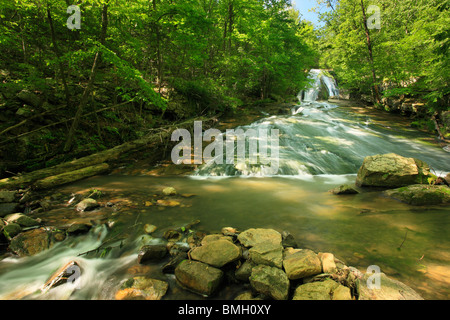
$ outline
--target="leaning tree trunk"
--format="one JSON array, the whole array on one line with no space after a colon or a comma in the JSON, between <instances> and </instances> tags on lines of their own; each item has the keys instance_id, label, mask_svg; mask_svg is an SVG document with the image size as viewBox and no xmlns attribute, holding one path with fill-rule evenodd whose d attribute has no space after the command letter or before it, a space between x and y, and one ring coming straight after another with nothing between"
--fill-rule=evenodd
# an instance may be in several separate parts
<instances>
[{"instance_id":1,"label":"leaning tree trunk","mask_svg":"<svg viewBox=\"0 0 450 320\"><path fill-rule=\"evenodd\" d=\"M98 67L102 54L101 49L96 53L89 80L87 85L84 91L73 122L68 134L67 140L64 147L65 152L69 151L72 147L74 137L80 121L84 109L86 105L94 83ZM101 45L104 45L106 37L107 30L108 24L108 4L104 3L102 11L102 27L100 37L100 41Z\"/></svg>"}]
</instances>

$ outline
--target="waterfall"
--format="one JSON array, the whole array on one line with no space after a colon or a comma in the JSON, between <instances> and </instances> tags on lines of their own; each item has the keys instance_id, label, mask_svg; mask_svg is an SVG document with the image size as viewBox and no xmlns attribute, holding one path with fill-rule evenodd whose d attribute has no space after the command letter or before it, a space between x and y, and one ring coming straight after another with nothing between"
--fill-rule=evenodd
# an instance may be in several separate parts
<instances>
[{"instance_id":1,"label":"waterfall","mask_svg":"<svg viewBox=\"0 0 450 320\"><path fill-rule=\"evenodd\" d=\"M312 102L316 101L319 97L320 92L322 88L326 88L328 97L339 97L339 91L335 79L326 72L326 71L318 69L311 69L308 77L312 82L311 87L307 89L301 91L298 96L299 96L301 102Z\"/></svg>"},{"instance_id":2,"label":"waterfall","mask_svg":"<svg viewBox=\"0 0 450 320\"><path fill-rule=\"evenodd\" d=\"M436 150L431 147L415 142L413 136L409 139L395 136L393 132L379 126L372 125L369 118L362 119L356 115L350 114L346 110L326 101L317 101L321 90L326 88L330 97L339 96L339 90L334 79L327 75L326 71L312 69L308 77L313 80L311 87L302 91L303 101L293 109L292 115L282 115L270 116L246 126L235 128L245 130L279 130L279 140L275 145L269 139L265 144L277 146L275 154L278 158L278 171L274 174L269 172L267 165L260 163L256 164L249 161L250 157L249 152L250 139L246 139L247 150L245 163L231 163L224 161L220 164L211 162L201 165L194 175L207 177L214 176L224 177L235 176L299 176L356 174L365 157L373 154L395 153L408 157L417 157L417 149L421 152L424 161L435 158ZM446 168L445 161L438 160L438 162L428 161L435 168ZM255 155L261 158L259 154Z\"/></svg>"}]
</instances>

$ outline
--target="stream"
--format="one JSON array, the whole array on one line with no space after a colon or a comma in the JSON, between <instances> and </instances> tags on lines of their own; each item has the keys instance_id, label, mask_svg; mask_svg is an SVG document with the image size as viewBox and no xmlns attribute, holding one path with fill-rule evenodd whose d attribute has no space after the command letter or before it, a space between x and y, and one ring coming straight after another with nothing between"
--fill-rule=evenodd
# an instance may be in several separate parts
<instances>
[{"instance_id":1,"label":"stream","mask_svg":"<svg viewBox=\"0 0 450 320\"><path fill-rule=\"evenodd\" d=\"M160 269L164 262L145 265L137 265L136 256L141 244L159 240L165 231L183 226L194 220L201 220L196 229L210 233L219 233L222 227L234 227L242 231L248 228L272 228L278 231L289 231L295 238L299 247L311 249L317 252L331 252L348 265L353 266L364 272L370 265L376 265L390 277L405 283L427 299L450 299L450 208L446 206L413 207L382 196L380 190L366 190L356 195L335 196L327 191L341 184L353 184L364 157L376 154L392 153L418 158L428 163L435 173L444 174L450 171L449 153L429 142L429 135L388 120L379 121L370 114L355 112L350 108L311 99L295 107L289 115L268 116L242 128L280 129L278 174L265 175L264 166L248 164L244 166L205 164L187 176L155 176L144 170L134 175L117 173L91 178L61 187L57 191L65 195L85 192L93 188L101 191L103 195L99 202L116 201L117 206L103 207L83 217L89 221L97 219L114 224L108 228L102 223L97 224L88 234L72 237L35 256L22 258L10 256L0 261L0 299L113 299L115 293L125 279L142 274L169 282L169 291L163 299L204 299L180 288L173 275L163 274ZM44 293L38 291L55 270L73 259L79 263L83 271L78 289L64 285ZM123 247L111 250L105 257L79 254L98 247L106 237L117 230L127 233L127 241ZM161 207L149 203L157 193L169 186L175 188L180 195L173 197L180 204L173 207ZM70 207L60 207L51 211L42 220L64 224L63 218L82 215ZM231 284L213 299L233 299L241 288ZM146 223L158 226L152 238L145 235L143 227Z\"/></svg>"}]
</instances>

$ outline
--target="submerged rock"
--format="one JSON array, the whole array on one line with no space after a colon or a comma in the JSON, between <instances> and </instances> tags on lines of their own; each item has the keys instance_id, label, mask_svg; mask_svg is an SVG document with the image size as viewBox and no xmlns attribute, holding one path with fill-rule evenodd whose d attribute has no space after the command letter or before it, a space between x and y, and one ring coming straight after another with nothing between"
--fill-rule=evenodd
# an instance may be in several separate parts
<instances>
[{"instance_id":1,"label":"submerged rock","mask_svg":"<svg viewBox=\"0 0 450 320\"><path fill-rule=\"evenodd\" d=\"M74 223L76 224L72 224L67 230L67 233L71 235L76 235L86 233L91 229L91 226L87 224L79 223Z\"/></svg>"},{"instance_id":2,"label":"submerged rock","mask_svg":"<svg viewBox=\"0 0 450 320\"><path fill-rule=\"evenodd\" d=\"M84 211L89 211L93 210L98 207L99 207L99 205L96 200L91 198L88 198L81 201L81 202L76 205L76 210L79 211L83 212Z\"/></svg>"},{"instance_id":3,"label":"submerged rock","mask_svg":"<svg viewBox=\"0 0 450 320\"><path fill-rule=\"evenodd\" d=\"M358 172L356 182L357 186L380 187L393 188L416 184L428 183L428 179L433 177L430 173L429 166L424 162L418 159L412 158L406 158L392 153L390 154L369 156L365 158L363 163Z\"/></svg>"},{"instance_id":4,"label":"submerged rock","mask_svg":"<svg viewBox=\"0 0 450 320\"><path fill-rule=\"evenodd\" d=\"M224 274L222 270L213 267L201 262L195 261L184 260L175 268L175 275L178 282L184 287L200 295L209 296L213 295L219 287L222 281Z\"/></svg>"},{"instance_id":5,"label":"submerged rock","mask_svg":"<svg viewBox=\"0 0 450 320\"><path fill-rule=\"evenodd\" d=\"M155 230L156 232L157 227L151 224L145 224L144 226L144 230L146 234L150 234L154 232Z\"/></svg>"},{"instance_id":6,"label":"submerged rock","mask_svg":"<svg viewBox=\"0 0 450 320\"><path fill-rule=\"evenodd\" d=\"M287 300L288 298L290 282L285 272L278 268L264 265L258 265L252 269L251 275L249 279L252 287L255 291L270 297L276 300Z\"/></svg>"},{"instance_id":7,"label":"submerged rock","mask_svg":"<svg viewBox=\"0 0 450 320\"><path fill-rule=\"evenodd\" d=\"M165 295L167 291L169 286L167 282L159 280L149 278L145 277L135 277L130 279L125 282L120 290L116 293L115 298L117 300L160 300Z\"/></svg>"},{"instance_id":8,"label":"submerged rock","mask_svg":"<svg viewBox=\"0 0 450 320\"><path fill-rule=\"evenodd\" d=\"M333 194L338 195L359 194L357 193L359 193L353 186L347 185L342 185L340 186L335 188L329 191Z\"/></svg>"},{"instance_id":9,"label":"submerged rock","mask_svg":"<svg viewBox=\"0 0 450 320\"><path fill-rule=\"evenodd\" d=\"M176 189L172 187L167 187L162 190L162 191L164 195L169 196L176 195L177 193Z\"/></svg>"},{"instance_id":10,"label":"submerged rock","mask_svg":"<svg viewBox=\"0 0 450 320\"><path fill-rule=\"evenodd\" d=\"M445 185L413 185L405 187L384 191L384 194L387 196L412 205L436 205L450 203L450 188Z\"/></svg>"}]
</instances>

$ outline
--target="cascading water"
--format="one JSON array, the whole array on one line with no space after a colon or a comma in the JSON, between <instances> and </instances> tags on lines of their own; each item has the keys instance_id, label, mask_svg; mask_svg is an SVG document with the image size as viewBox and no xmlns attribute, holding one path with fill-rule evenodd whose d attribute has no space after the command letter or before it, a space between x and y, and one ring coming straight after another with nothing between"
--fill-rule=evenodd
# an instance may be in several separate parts
<instances>
[{"instance_id":1,"label":"cascading water","mask_svg":"<svg viewBox=\"0 0 450 320\"><path fill-rule=\"evenodd\" d=\"M309 102L315 102L319 97L320 90L323 88L326 88L328 97L339 97L339 90L336 82L334 78L328 75L325 71L318 69L311 69L308 78L312 80L312 83L310 88L301 91L298 96L300 101Z\"/></svg>"},{"instance_id":2,"label":"cascading water","mask_svg":"<svg viewBox=\"0 0 450 320\"><path fill-rule=\"evenodd\" d=\"M334 104L322 101L317 101L323 83L328 90L329 97L340 94L334 79L325 75L321 70L313 69L310 73L310 78L314 80L312 87L303 91L303 102L293 109L292 116L271 116L246 126L238 127L244 131L251 130L258 131L262 129L269 131L275 129L279 130L279 144L275 146L279 160L278 172L268 174L267 165L260 163L250 163L248 148L249 142L247 138L247 158L245 163L221 164L210 162L200 167L194 175L201 176L292 176L356 174L366 156L377 154L394 153L409 157L417 157L420 151L420 158L427 162L436 170L447 171L447 156L444 152L441 157L436 155L440 152L434 148L397 135L393 131L371 123L368 117L361 118L354 114L349 114L344 108L340 108ZM269 138L266 145L274 145Z\"/></svg>"}]
</instances>

